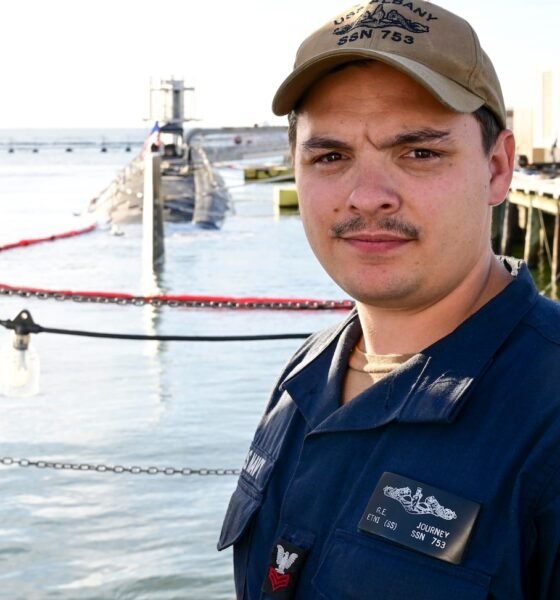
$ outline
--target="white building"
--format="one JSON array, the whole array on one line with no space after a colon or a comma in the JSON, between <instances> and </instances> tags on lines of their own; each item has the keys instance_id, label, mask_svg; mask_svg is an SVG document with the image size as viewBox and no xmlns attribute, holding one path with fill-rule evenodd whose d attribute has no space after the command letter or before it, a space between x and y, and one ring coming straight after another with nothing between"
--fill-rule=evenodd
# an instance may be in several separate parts
<instances>
[{"instance_id":1,"label":"white building","mask_svg":"<svg viewBox=\"0 0 560 600\"><path fill-rule=\"evenodd\" d=\"M529 162L543 162L560 161L560 114L560 72L546 71L540 73L535 77L536 81L534 87L535 92L531 107L515 107L513 113L513 129L516 136L517 148L517 154L527 156ZM555 143L558 139L559 149L555 150Z\"/></svg>"}]
</instances>

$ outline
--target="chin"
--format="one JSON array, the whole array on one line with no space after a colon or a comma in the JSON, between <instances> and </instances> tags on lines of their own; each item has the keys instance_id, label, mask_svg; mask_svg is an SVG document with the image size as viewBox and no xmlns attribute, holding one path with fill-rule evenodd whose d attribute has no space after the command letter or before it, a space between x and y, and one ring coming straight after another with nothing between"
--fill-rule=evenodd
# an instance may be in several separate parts
<instances>
[{"instance_id":1,"label":"chin","mask_svg":"<svg viewBox=\"0 0 560 600\"><path fill-rule=\"evenodd\" d=\"M339 282L340 287L356 301L362 304L372 306L392 308L406 307L414 304L414 298L418 295L419 287L411 282L407 284L401 282L397 285L393 282L381 282L367 286L361 285L348 285L343 282Z\"/></svg>"}]
</instances>

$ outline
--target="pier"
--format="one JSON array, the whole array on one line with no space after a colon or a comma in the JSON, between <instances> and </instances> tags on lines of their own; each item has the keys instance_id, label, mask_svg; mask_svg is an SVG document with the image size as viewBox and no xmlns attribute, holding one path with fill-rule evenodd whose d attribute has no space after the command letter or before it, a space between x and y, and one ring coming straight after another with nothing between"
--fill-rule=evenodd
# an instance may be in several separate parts
<instances>
[{"instance_id":1,"label":"pier","mask_svg":"<svg viewBox=\"0 0 560 600\"><path fill-rule=\"evenodd\" d=\"M510 254L513 246L521 243L523 250L523 258L529 266L534 266L540 253L545 253L550 269L550 282L546 290L553 299L558 299L558 285L560 241L560 178L536 172L532 174L515 172L508 196L503 206L497 210L494 221L493 236L495 250L503 254Z\"/></svg>"}]
</instances>

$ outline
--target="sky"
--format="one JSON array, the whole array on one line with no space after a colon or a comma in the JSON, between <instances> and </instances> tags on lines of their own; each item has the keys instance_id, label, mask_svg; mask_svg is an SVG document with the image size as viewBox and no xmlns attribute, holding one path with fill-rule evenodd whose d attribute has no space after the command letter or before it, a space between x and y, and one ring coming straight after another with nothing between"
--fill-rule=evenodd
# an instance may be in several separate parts
<instances>
[{"instance_id":1,"label":"sky","mask_svg":"<svg viewBox=\"0 0 560 600\"><path fill-rule=\"evenodd\" d=\"M353 4L353 0L151 0L20 0L1 3L0 16L3 24L0 46L2 76L0 80L0 128L47 127L147 127L149 78L181 77L187 86L196 88L187 104L201 126L234 126L258 124L284 124L286 119L273 116L270 106L276 88L291 70L297 46L310 32ZM483 46L492 59L501 79L507 107L529 106L538 72L549 69L560 70L560 1L554 0L438 0L438 4L466 18L476 30Z\"/></svg>"}]
</instances>

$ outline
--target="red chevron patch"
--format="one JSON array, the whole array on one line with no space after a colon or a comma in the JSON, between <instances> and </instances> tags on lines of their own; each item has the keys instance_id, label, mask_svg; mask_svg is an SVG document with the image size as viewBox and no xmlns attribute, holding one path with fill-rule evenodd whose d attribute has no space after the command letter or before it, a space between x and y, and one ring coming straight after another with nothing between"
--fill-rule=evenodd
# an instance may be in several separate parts
<instances>
[{"instance_id":1,"label":"red chevron patch","mask_svg":"<svg viewBox=\"0 0 560 600\"><path fill-rule=\"evenodd\" d=\"M273 567L269 567L268 578L271 584L273 592L288 587L290 580L290 574L279 575Z\"/></svg>"}]
</instances>

